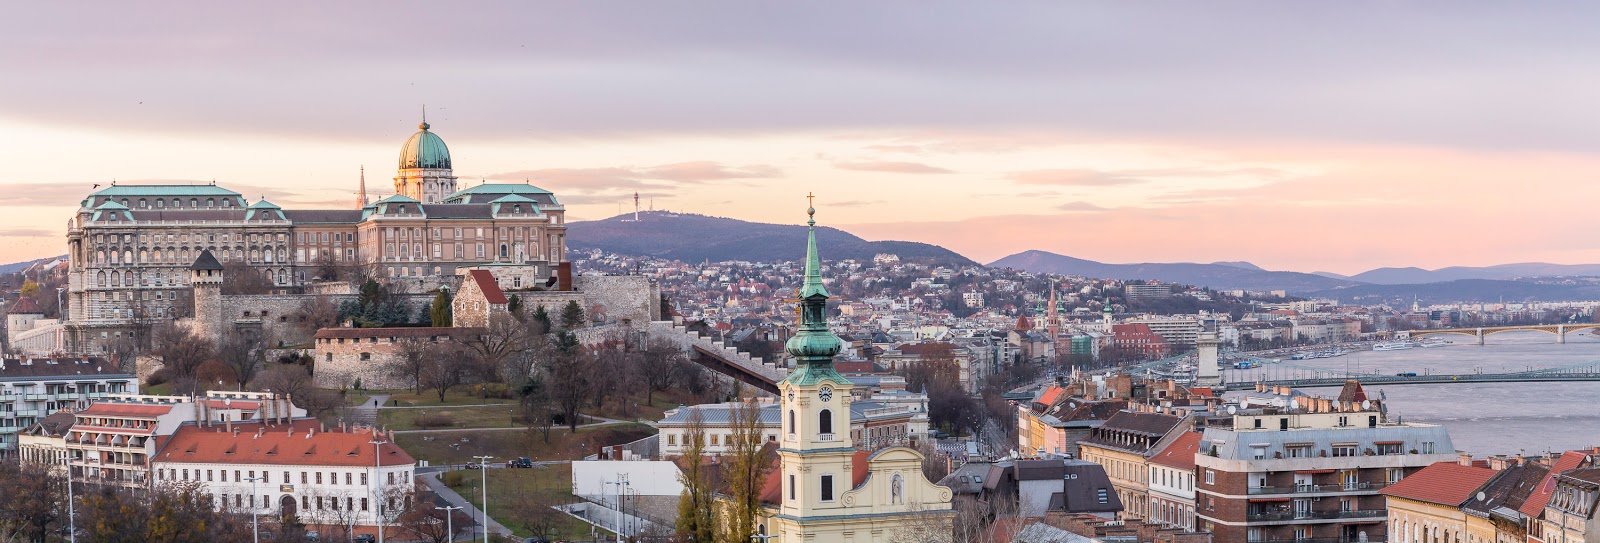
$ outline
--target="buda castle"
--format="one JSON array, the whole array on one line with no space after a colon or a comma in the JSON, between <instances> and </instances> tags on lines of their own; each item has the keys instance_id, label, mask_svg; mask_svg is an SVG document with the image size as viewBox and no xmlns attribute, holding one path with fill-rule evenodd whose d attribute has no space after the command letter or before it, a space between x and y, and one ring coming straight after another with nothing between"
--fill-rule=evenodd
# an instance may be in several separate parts
<instances>
[{"instance_id":1,"label":"buda castle","mask_svg":"<svg viewBox=\"0 0 1600 543\"><path fill-rule=\"evenodd\" d=\"M418 293L459 282L458 273L468 269L492 269L510 288L536 285L554 290L570 288L571 271L566 259L564 208L552 192L529 184L487 183L459 190L447 144L424 121L402 146L392 196L369 202L363 173L356 201L347 209L284 209L263 197L252 202L238 192L217 185L115 184L89 194L68 222L69 269L65 305L65 350L85 352L125 334L134 335L152 323L190 316L191 267L208 251L223 267L258 271L270 282L274 295L308 294L337 269L358 269L371 276L412 281Z\"/></svg>"}]
</instances>

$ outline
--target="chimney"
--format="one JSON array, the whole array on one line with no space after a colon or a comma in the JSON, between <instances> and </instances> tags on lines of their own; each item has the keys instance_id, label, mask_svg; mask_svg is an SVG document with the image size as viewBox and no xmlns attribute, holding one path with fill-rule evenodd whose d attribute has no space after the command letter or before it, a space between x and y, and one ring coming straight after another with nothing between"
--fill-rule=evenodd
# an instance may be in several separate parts
<instances>
[{"instance_id":1,"label":"chimney","mask_svg":"<svg viewBox=\"0 0 1600 543\"><path fill-rule=\"evenodd\" d=\"M1470 453L1464 452L1458 452L1458 464L1462 466L1472 466L1472 458Z\"/></svg>"},{"instance_id":2,"label":"chimney","mask_svg":"<svg viewBox=\"0 0 1600 543\"><path fill-rule=\"evenodd\" d=\"M1489 457L1489 462L1490 468L1496 471L1503 471L1509 466L1507 455L1493 455Z\"/></svg>"},{"instance_id":3,"label":"chimney","mask_svg":"<svg viewBox=\"0 0 1600 543\"><path fill-rule=\"evenodd\" d=\"M225 431L229 433L233 433L233 428L231 424L231 417L224 415Z\"/></svg>"},{"instance_id":4,"label":"chimney","mask_svg":"<svg viewBox=\"0 0 1600 543\"><path fill-rule=\"evenodd\" d=\"M265 428L264 424L260 426L259 425L254 438L259 439L263 435Z\"/></svg>"}]
</instances>

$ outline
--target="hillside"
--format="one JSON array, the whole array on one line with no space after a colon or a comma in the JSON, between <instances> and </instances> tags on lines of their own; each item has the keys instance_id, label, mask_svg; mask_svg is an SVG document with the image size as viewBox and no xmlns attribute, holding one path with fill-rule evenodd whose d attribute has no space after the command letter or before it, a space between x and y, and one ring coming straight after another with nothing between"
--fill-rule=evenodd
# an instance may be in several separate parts
<instances>
[{"instance_id":1,"label":"hillside","mask_svg":"<svg viewBox=\"0 0 1600 543\"><path fill-rule=\"evenodd\" d=\"M1430 283L1474 279L1507 280L1525 277L1582 276L1600 276L1600 265L1590 264L1512 263L1480 267L1456 266L1430 270L1414 267L1390 267L1374 269L1349 277L1353 280L1368 283L1388 285Z\"/></svg>"},{"instance_id":2,"label":"hillside","mask_svg":"<svg viewBox=\"0 0 1600 543\"><path fill-rule=\"evenodd\" d=\"M632 222L632 213L600 220L568 223L568 247L575 250L599 249L620 254L660 257L690 262L739 260L750 261L800 260L804 255L806 228L802 225L788 225L757 223L727 218L657 211L640 214L640 222ZM903 260L953 265L978 265L966 257L937 245L904 241L868 241L835 228L818 227L819 252L828 260L848 259L869 260L878 253L893 253Z\"/></svg>"},{"instance_id":3,"label":"hillside","mask_svg":"<svg viewBox=\"0 0 1600 543\"><path fill-rule=\"evenodd\" d=\"M1274 290L1281 289L1296 293L1325 290L1356 285L1356 282L1304 273L1263 270L1248 263L1237 262L1199 263L1155 263L1111 264L1076 258L1038 250L1031 250L1005 257L990 263L990 267L1006 267L1037 273L1051 273L1113 279L1153 279L1168 282L1205 286L1217 289Z\"/></svg>"},{"instance_id":4,"label":"hillside","mask_svg":"<svg viewBox=\"0 0 1600 543\"><path fill-rule=\"evenodd\" d=\"M1586 282L1551 282L1480 279L1462 279L1460 280L1414 284L1385 285L1371 284L1306 293L1307 296L1332 298L1347 302L1370 303L1388 302L1408 306L1414 297L1423 303L1474 302L1494 303L1499 301L1516 302L1589 300L1600 298L1600 285Z\"/></svg>"}]
</instances>

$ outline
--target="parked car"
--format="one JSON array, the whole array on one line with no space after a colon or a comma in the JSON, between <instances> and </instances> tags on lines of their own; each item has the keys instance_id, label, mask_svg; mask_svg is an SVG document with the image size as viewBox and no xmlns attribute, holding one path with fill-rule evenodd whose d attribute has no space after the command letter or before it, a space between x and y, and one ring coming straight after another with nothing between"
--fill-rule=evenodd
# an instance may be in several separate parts
<instances>
[{"instance_id":1,"label":"parked car","mask_svg":"<svg viewBox=\"0 0 1600 543\"><path fill-rule=\"evenodd\" d=\"M352 539L353 543L376 543L376 537L371 534L359 534Z\"/></svg>"},{"instance_id":2,"label":"parked car","mask_svg":"<svg viewBox=\"0 0 1600 543\"><path fill-rule=\"evenodd\" d=\"M532 468L534 464L530 457L520 457L507 463L507 468Z\"/></svg>"}]
</instances>

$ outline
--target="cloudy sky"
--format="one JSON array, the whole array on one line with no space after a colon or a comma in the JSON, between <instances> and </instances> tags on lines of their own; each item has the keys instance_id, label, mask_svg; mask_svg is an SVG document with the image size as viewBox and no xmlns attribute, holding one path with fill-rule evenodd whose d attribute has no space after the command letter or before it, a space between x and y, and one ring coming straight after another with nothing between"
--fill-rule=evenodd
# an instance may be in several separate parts
<instances>
[{"instance_id":1,"label":"cloudy sky","mask_svg":"<svg viewBox=\"0 0 1600 543\"><path fill-rule=\"evenodd\" d=\"M391 189L397 152L427 104L429 121L449 145L463 186L486 180L526 180L557 192L575 220L609 217L636 191L660 208L770 222L801 222L807 191L818 194L819 219L867 238L936 242L982 261L1033 248L1110 262L1250 260L1268 268L1351 273L1382 265L1479 265L1519 261L1600 262L1594 204L1600 201L1600 14L1594 4L1438 2L1028 2L807 2L324 3L314 2L65 5L40 2L11 7L0 43L0 261L63 253L65 222L94 183L213 181L288 206L348 207L362 166L375 190Z\"/></svg>"}]
</instances>

